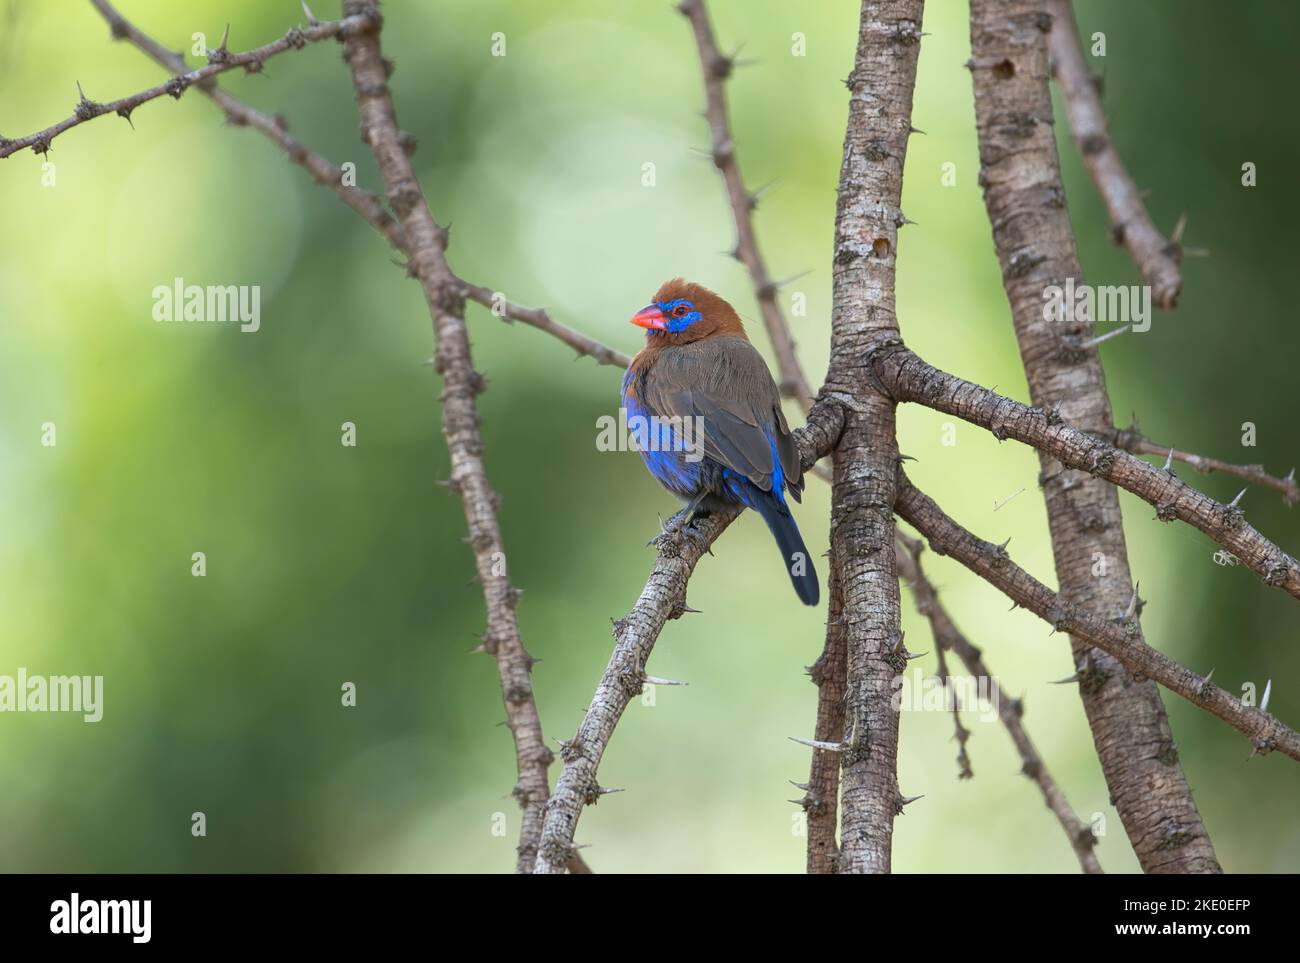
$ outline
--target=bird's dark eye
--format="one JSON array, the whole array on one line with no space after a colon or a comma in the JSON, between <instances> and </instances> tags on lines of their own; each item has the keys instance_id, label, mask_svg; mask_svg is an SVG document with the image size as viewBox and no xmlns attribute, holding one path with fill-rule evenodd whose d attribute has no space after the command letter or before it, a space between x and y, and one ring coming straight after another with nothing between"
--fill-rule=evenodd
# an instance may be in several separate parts
<instances>
[{"instance_id":1,"label":"bird's dark eye","mask_svg":"<svg viewBox=\"0 0 1300 963\"><path fill-rule=\"evenodd\" d=\"M680 304L673 308L672 313L673 316L679 318L684 317L688 312L687 306Z\"/></svg>"}]
</instances>

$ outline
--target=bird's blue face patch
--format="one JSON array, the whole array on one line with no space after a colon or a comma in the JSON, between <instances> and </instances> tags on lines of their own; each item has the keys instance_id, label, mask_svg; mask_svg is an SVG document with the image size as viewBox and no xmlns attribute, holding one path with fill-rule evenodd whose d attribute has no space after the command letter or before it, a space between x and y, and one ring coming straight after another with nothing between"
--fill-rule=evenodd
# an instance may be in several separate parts
<instances>
[{"instance_id":1,"label":"bird's blue face patch","mask_svg":"<svg viewBox=\"0 0 1300 963\"><path fill-rule=\"evenodd\" d=\"M674 333L680 333L702 318L702 313L695 308L692 302L686 299L677 299L666 302L655 302L664 315L666 326L665 330Z\"/></svg>"}]
</instances>

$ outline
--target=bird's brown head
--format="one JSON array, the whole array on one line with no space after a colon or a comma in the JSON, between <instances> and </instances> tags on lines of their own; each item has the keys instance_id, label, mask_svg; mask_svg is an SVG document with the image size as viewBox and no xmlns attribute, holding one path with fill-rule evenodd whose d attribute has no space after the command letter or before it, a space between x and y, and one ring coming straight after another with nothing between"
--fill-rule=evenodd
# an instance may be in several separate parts
<instances>
[{"instance_id":1,"label":"bird's brown head","mask_svg":"<svg viewBox=\"0 0 1300 963\"><path fill-rule=\"evenodd\" d=\"M676 278L663 284L649 304L634 315L631 323L647 329L647 339L650 343L683 344L718 335L729 335L745 337L744 327L734 308L724 299L712 291L698 284Z\"/></svg>"}]
</instances>

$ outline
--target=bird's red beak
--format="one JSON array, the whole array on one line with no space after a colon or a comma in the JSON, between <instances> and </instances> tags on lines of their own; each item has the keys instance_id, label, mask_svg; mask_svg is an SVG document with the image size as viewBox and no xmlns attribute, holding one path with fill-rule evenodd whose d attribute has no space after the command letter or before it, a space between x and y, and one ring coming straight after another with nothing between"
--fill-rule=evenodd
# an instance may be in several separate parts
<instances>
[{"instance_id":1,"label":"bird's red beak","mask_svg":"<svg viewBox=\"0 0 1300 963\"><path fill-rule=\"evenodd\" d=\"M648 329L661 330L666 330L666 319L662 311L657 304L651 304L638 311L630 320L632 324Z\"/></svg>"}]
</instances>

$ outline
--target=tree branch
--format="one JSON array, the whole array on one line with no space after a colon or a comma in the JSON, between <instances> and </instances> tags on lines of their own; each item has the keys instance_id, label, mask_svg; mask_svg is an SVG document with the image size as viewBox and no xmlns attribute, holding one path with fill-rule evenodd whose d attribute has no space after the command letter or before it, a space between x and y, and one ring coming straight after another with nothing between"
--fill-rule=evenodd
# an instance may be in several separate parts
<instances>
[{"instance_id":1,"label":"tree branch","mask_svg":"<svg viewBox=\"0 0 1300 963\"><path fill-rule=\"evenodd\" d=\"M345 0L345 13L359 25L347 34L343 53L351 71L361 123L362 140L370 147L387 187L387 197L404 230L410 269L419 280L436 330L436 367L444 382L442 415L443 431L451 457L450 487L461 496L487 610L483 649L495 657L501 678L507 720L515 740L519 782L514 791L523 811L517 871L529 873L535 858L548 791L547 769L554 756L545 745L531 683L532 659L520 641L516 611L519 594L505 573L505 553L496 511L497 499L486 477L475 397L484 387L483 378L473 368L460 283L445 260L446 233L434 220L408 158L387 83L389 68L379 44L382 19L374 0Z\"/></svg>"},{"instance_id":2,"label":"tree branch","mask_svg":"<svg viewBox=\"0 0 1300 963\"><path fill-rule=\"evenodd\" d=\"M0 139L0 158L5 158L28 146L41 155L47 154L54 139L64 132L105 114L115 114L129 121L131 113L141 105L167 94L178 100L189 86L210 84L218 74L241 67L248 73L259 73L267 60L286 51L300 49L309 44L332 38L346 38L367 27L362 18L350 16L338 21L315 22L306 28L293 27L280 39L243 53L229 52L224 37L220 48L208 50L209 65L174 76L166 82L133 95L105 103L92 102L82 93L70 117L43 130L14 140Z\"/></svg>"},{"instance_id":3,"label":"tree branch","mask_svg":"<svg viewBox=\"0 0 1300 963\"><path fill-rule=\"evenodd\" d=\"M1053 457L1068 468L1088 472L1128 491L1153 505L1161 521L1180 520L1198 529L1227 550L1270 585L1300 599L1300 568L1294 559L1246 522L1236 500L1222 504L1183 483L1171 472L1154 467L1105 440L1063 423L1056 412L1029 407L935 368L896 341L871 349L871 366L876 376L897 401L915 402L988 429L999 439L1010 437Z\"/></svg>"},{"instance_id":4,"label":"tree branch","mask_svg":"<svg viewBox=\"0 0 1300 963\"><path fill-rule=\"evenodd\" d=\"M945 690L948 700L951 704L951 712L954 728L954 739L958 744L959 750L957 758L959 780L971 779L974 775L967 747L971 732L961 722L961 705L957 694L951 685L951 673L947 660L947 652L954 647L948 640L935 635L936 648L937 676ZM900 579L906 581L909 577L904 574L900 565ZM898 548L897 540L905 537L896 531L896 548Z\"/></svg>"},{"instance_id":5,"label":"tree branch","mask_svg":"<svg viewBox=\"0 0 1300 963\"><path fill-rule=\"evenodd\" d=\"M459 280L460 290L465 297L487 307L507 320L519 321L551 335L571 347L581 355L591 356L601 364L625 368L631 364L631 357L551 318L545 309L525 307L506 300L499 292Z\"/></svg>"},{"instance_id":6,"label":"tree branch","mask_svg":"<svg viewBox=\"0 0 1300 963\"><path fill-rule=\"evenodd\" d=\"M561 874L576 850L572 840L583 806L596 804L604 791L597 782L597 768L627 705L641 693L648 678L644 670L661 630L668 620L681 617L686 611L686 588L694 567L713 542L739 514L735 509L699 517L675 531L655 538L658 555L642 593L626 618L613 620L615 647L575 737L561 742L560 754L565 766L547 806L535 870L537 874Z\"/></svg>"},{"instance_id":7,"label":"tree branch","mask_svg":"<svg viewBox=\"0 0 1300 963\"><path fill-rule=\"evenodd\" d=\"M808 672L818 691L814 741L823 744L842 744L845 733L846 659L847 631L843 610L843 596L839 582L838 567L832 559L828 581L828 613L824 650ZM806 869L809 874L834 874L837 870L839 852L837 838L840 765L839 752L814 748L808 783L799 786L805 794L800 803L806 815L807 841Z\"/></svg>"},{"instance_id":8,"label":"tree branch","mask_svg":"<svg viewBox=\"0 0 1300 963\"><path fill-rule=\"evenodd\" d=\"M705 116L710 129L712 159L722 176L733 215L738 239L732 255L747 268L777 358L780 388L785 396L796 399L806 413L812 405L814 394L800 363L790 329L776 301L778 285L771 280L759 250L751 215L757 204L757 195L747 191L742 178L729 125L724 86L735 65L735 60L722 54L716 44L703 0L681 0L678 9L690 20L700 57L706 96Z\"/></svg>"},{"instance_id":9,"label":"tree branch","mask_svg":"<svg viewBox=\"0 0 1300 963\"><path fill-rule=\"evenodd\" d=\"M990 697L1022 760L1022 773L1037 784L1049 809L1061 825L1085 873L1100 874L1102 870L1094 851L1096 839L1088 826L1078 819L1064 794L1050 774L1022 722L1022 711L1019 701L1006 697L995 678L983 660L981 651L963 635L939 600L936 590L925 575L920 558L924 543L899 533L896 547L899 570L912 592L916 609L929 621L936 646L942 653L946 648L956 653L972 676L988 680Z\"/></svg>"},{"instance_id":10,"label":"tree branch","mask_svg":"<svg viewBox=\"0 0 1300 963\"><path fill-rule=\"evenodd\" d=\"M1182 250L1179 236L1169 241L1154 227L1137 188L1124 166L1110 138L1100 98L1100 79L1086 66L1070 0L1047 0L1046 7L1052 18L1049 41L1055 76L1063 97L1072 134L1091 177L1103 199L1112 222L1115 239L1128 249L1146 284L1152 288L1152 299L1159 308L1175 308L1182 284L1180 268ZM1181 234L1181 223L1175 234Z\"/></svg>"},{"instance_id":11,"label":"tree branch","mask_svg":"<svg viewBox=\"0 0 1300 963\"><path fill-rule=\"evenodd\" d=\"M1281 493L1286 507L1292 507L1300 498L1300 487L1297 483L1294 469L1285 477L1270 476L1260 464L1235 464L1153 443L1141 433L1135 422L1126 429L1113 429L1105 436L1117 446L1133 454L1146 455L1155 455L1183 463L1204 474L1219 472Z\"/></svg>"},{"instance_id":12,"label":"tree branch","mask_svg":"<svg viewBox=\"0 0 1300 963\"><path fill-rule=\"evenodd\" d=\"M903 170L909 134L923 11L922 0L863 0L855 65L847 80L850 100L837 202L833 280L831 360L822 397L837 392L847 399L844 430L835 449L830 527L831 559L842 595L846 653L845 732L840 746L842 811L838 871L842 873L882 873L890 871L893 821L905 802L898 789L896 766L899 716L893 697L895 680L905 663L893 542L897 449L894 401L870 385L865 364L867 349L878 337L897 337L895 274Z\"/></svg>"},{"instance_id":13,"label":"tree branch","mask_svg":"<svg viewBox=\"0 0 1300 963\"><path fill-rule=\"evenodd\" d=\"M1277 750L1293 759L1300 760L1300 735L1261 709L1243 705L1240 700L1141 641L1132 628L1136 623L1131 614L1121 613L1115 620L1102 619L1064 600L1011 561L1004 547L981 541L945 514L930 498L915 488L900 470L897 514L925 536L935 554L949 555L1019 604L1053 626L1054 631L1065 631L1110 654L1136 674L1151 679L1228 723L1251 739L1255 754ZM1080 686L1097 683L1085 665L1080 674ZM1175 747L1171 741L1161 750L1171 760L1178 759Z\"/></svg>"},{"instance_id":14,"label":"tree branch","mask_svg":"<svg viewBox=\"0 0 1300 963\"><path fill-rule=\"evenodd\" d=\"M1076 243L1066 204L1053 125L1046 32L1052 23L1039 0L971 0L971 64L983 194L1032 402L1044 410L1058 407L1062 417L1085 431L1103 433L1113 426L1101 360L1088 322L1076 317L1048 320L1043 311L1044 293L1054 285L1083 284ZM1071 639L1075 662L1090 660L1103 683L1080 692L1094 743L1111 796L1144 872L1220 872L1220 868L1180 766L1160 759L1157 748L1173 740L1158 687L1129 678L1121 664ZM1060 469L1049 457L1040 454L1044 494L1060 590L1065 599L1104 617L1124 608L1134 594L1118 493L1099 479Z\"/></svg>"}]
</instances>

